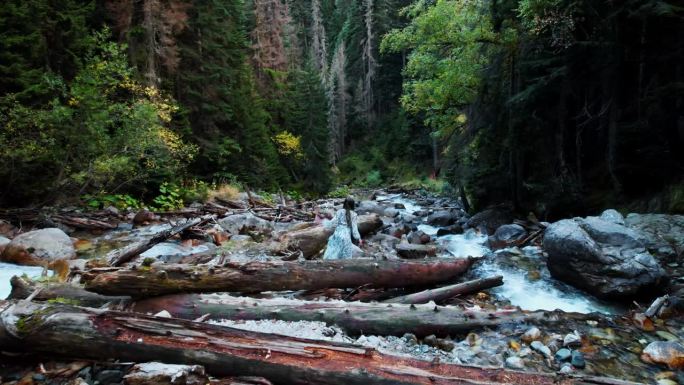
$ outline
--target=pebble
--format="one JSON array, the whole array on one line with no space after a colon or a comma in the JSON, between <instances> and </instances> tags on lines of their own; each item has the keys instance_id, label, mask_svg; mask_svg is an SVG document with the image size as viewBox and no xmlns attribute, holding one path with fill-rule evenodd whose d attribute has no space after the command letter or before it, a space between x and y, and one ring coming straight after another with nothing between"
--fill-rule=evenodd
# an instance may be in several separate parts
<instances>
[{"instance_id":1,"label":"pebble","mask_svg":"<svg viewBox=\"0 0 684 385\"><path fill-rule=\"evenodd\" d=\"M521 336L522 341L523 341L529 344L530 342L540 340L542 336L541 332L538 328L534 327L529 329Z\"/></svg>"},{"instance_id":2,"label":"pebble","mask_svg":"<svg viewBox=\"0 0 684 385\"><path fill-rule=\"evenodd\" d=\"M531 348L536 351L540 353L546 357L549 358L553 355L552 354L549 348L539 341L533 341L530 345Z\"/></svg>"},{"instance_id":3,"label":"pebble","mask_svg":"<svg viewBox=\"0 0 684 385\"><path fill-rule=\"evenodd\" d=\"M511 356L505 359L505 365L507 368L514 369L524 369L525 365L524 366L524 361L519 357L515 356Z\"/></svg>"},{"instance_id":4,"label":"pebble","mask_svg":"<svg viewBox=\"0 0 684 385\"><path fill-rule=\"evenodd\" d=\"M579 351L573 351L572 354L571 359L571 363L573 367L578 368L580 369L585 368L586 364L583 354Z\"/></svg>"},{"instance_id":5,"label":"pebble","mask_svg":"<svg viewBox=\"0 0 684 385\"><path fill-rule=\"evenodd\" d=\"M574 333L569 333L564 337L563 341L563 345L566 347L577 347L581 346L581 338L578 334Z\"/></svg>"},{"instance_id":6,"label":"pebble","mask_svg":"<svg viewBox=\"0 0 684 385\"><path fill-rule=\"evenodd\" d=\"M560 373L564 374L568 374L572 373L574 369L573 369L572 365L568 363L564 363L561 367L560 369Z\"/></svg>"},{"instance_id":7,"label":"pebble","mask_svg":"<svg viewBox=\"0 0 684 385\"><path fill-rule=\"evenodd\" d=\"M556 352L555 356L556 361L561 362L569 361L571 359L572 353L569 349L565 348L562 348Z\"/></svg>"},{"instance_id":8,"label":"pebble","mask_svg":"<svg viewBox=\"0 0 684 385\"><path fill-rule=\"evenodd\" d=\"M509 347L513 350L517 352L520 351L521 347L521 346L517 341L511 340L509 342Z\"/></svg>"}]
</instances>

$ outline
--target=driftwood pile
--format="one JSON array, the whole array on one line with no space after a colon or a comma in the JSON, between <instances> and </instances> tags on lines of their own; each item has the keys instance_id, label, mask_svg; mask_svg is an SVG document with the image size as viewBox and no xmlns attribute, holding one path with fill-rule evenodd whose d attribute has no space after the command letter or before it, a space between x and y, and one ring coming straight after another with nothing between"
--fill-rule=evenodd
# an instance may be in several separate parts
<instances>
[{"instance_id":1,"label":"driftwood pile","mask_svg":"<svg viewBox=\"0 0 684 385\"><path fill-rule=\"evenodd\" d=\"M245 376L241 383L333 384L628 384L617 380L583 376L563 376L429 362L387 355L370 348L349 344L309 340L241 330L209 324L205 320L253 320L318 321L337 326L350 335L372 334L381 335L452 336L465 334L473 330L518 322L542 324L586 316L552 312L494 311L470 311L438 304L455 297L476 293L503 284L502 276L466 282L457 281L475 262L472 258L403 260L356 259L331 261L311 260L238 263L221 261L208 264L131 263L136 256L166 239L191 230L198 231L217 215L248 211L268 220L313 220L312 212L283 205L271 207L250 199L249 203L226 201L210 203L199 209L179 211L175 215L194 217L149 239L112 252L104 258L108 266L94 267L78 273L83 285L65 282L46 285L18 277L12 279L13 290L8 300L0 300L0 345L5 352L42 354L65 359L118 360L125 362L159 361L168 364L197 365L202 367L184 367L186 376L201 379L205 372L214 377ZM281 235L273 250L285 254L296 252L306 258L318 255L331 232L319 225L311 225ZM295 291L305 297L306 291L352 289L356 298L378 298L377 292L384 293L385 302L313 301L293 299L248 297L256 293L284 291ZM106 219L60 213L51 216L52 220L83 228L106 230ZM377 215L360 216L360 233L369 234L383 225ZM129 383L162 383L145 381L151 370L141 365L131 375ZM29 213L10 213L29 221ZM150 316L162 313L172 317ZM251 375L265 379L249 380Z\"/></svg>"}]
</instances>

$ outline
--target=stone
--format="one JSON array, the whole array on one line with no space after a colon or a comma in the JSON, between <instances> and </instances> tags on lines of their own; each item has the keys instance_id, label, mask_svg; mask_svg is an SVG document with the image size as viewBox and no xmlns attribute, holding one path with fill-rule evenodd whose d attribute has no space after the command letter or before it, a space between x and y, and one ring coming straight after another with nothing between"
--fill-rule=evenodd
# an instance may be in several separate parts
<instances>
[{"instance_id":1,"label":"stone","mask_svg":"<svg viewBox=\"0 0 684 385\"><path fill-rule=\"evenodd\" d=\"M418 343L418 339L417 338L414 334L410 333L405 333L402 338L410 345L415 345Z\"/></svg>"},{"instance_id":2,"label":"stone","mask_svg":"<svg viewBox=\"0 0 684 385\"><path fill-rule=\"evenodd\" d=\"M391 218L395 218L399 216L400 215L400 211L398 209L392 208L385 208L382 215Z\"/></svg>"},{"instance_id":3,"label":"stone","mask_svg":"<svg viewBox=\"0 0 684 385\"><path fill-rule=\"evenodd\" d=\"M572 353L569 349L565 348L562 348L557 351L554 356L555 360L559 362L563 362L568 361L571 359Z\"/></svg>"},{"instance_id":4,"label":"stone","mask_svg":"<svg viewBox=\"0 0 684 385\"><path fill-rule=\"evenodd\" d=\"M97 373L95 377L96 381L98 381L102 384L112 384L120 382L123 380L124 372L117 370L103 370Z\"/></svg>"},{"instance_id":5,"label":"stone","mask_svg":"<svg viewBox=\"0 0 684 385\"><path fill-rule=\"evenodd\" d=\"M156 215L152 212L146 209L141 209L143 210L138 211L133 218L133 224L137 226L146 225L158 219Z\"/></svg>"},{"instance_id":6,"label":"stone","mask_svg":"<svg viewBox=\"0 0 684 385\"><path fill-rule=\"evenodd\" d=\"M124 378L127 385L201 385L209 383L209 379L203 367L198 365L173 365L154 362L135 364Z\"/></svg>"},{"instance_id":7,"label":"stone","mask_svg":"<svg viewBox=\"0 0 684 385\"><path fill-rule=\"evenodd\" d=\"M678 337L673 334L662 330L658 330L657 332L656 330L656 335L657 335L661 338L668 341L678 341L679 339Z\"/></svg>"},{"instance_id":8,"label":"stone","mask_svg":"<svg viewBox=\"0 0 684 385\"><path fill-rule=\"evenodd\" d=\"M407 238L408 238L409 242L413 244L426 244L430 242L431 241L431 237L423 232L423 231L418 230L420 231L414 231L409 234Z\"/></svg>"},{"instance_id":9,"label":"stone","mask_svg":"<svg viewBox=\"0 0 684 385\"><path fill-rule=\"evenodd\" d=\"M571 364L569 363L564 363L561 367L559 371L562 374L569 374L573 372L574 370Z\"/></svg>"},{"instance_id":10,"label":"stone","mask_svg":"<svg viewBox=\"0 0 684 385\"><path fill-rule=\"evenodd\" d=\"M455 224L450 226L441 228L438 229L436 235L438 236L442 236L452 234L462 234L464 231L462 226L458 224Z\"/></svg>"},{"instance_id":11,"label":"stone","mask_svg":"<svg viewBox=\"0 0 684 385\"><path fill-rule=\"evenodd\" d=\"M11 240L3 236L0 236L0 254L1 256L5 248L11 241Z\"/></svg>"},{"instance_id":12,"label":"stone","mask_svg":"<svg viewBox=\"0 0 684 385\"><path fill-rule=\"evenodd\" d=\"M651 342L643 351L641 357L645 362L664 365L668 366L671 369L679 369L684 368L684 347L679 342L665 341L657 341L655 342Z\"/></svg>"},{"instance_id":13,"label":"stone","mask_svg":"<svg viewBox=\"0 0 684 385\"><path fill-rule=\"evenodd\" d=\"M258 217L251 213L242 213L228 216L219 220L219 225L224 229L232 234L253 235L250 233L256 233L264 235L270 235L274 228L273 223Z\"/></svg>"},{"instance_id":14,"label":"stone","mask_svg":"<svg viewBox=\"0 0 684 385\"><path fill-rule=\"evenodd\" d=\"M665 272L651 255L645 250L639 234L622 226L595 218L573 220L569 219L561 220L552 224L546 229L543 240L543 250L548 253L547 265L553 277L586 291L600 298L613 299L627 299L647 291L659 285L665 278Z\"/></svg>"},{"instance_id":15,"label":"stone","mask_svg":"<svg viewBox=\"0 0 684 385\"><path fill-rule=\"evenodd\" d=\"M519 369L524 369L525 367L524 361L520 357L516 356L511 356L505 359L505 366L508 368L512 369L516 369L521 370Z\"/></svg>"},{"instance_id":16,"label":"stone","mask_svg":"<svg viewBox=\"0 0 684 385\"><path fill-rule=\"evenodd\" d=\"M632 318L632 323L640 329L646 331L654 331L655 327L652 321L652 320L642 313L636 313Z\"/></svg>"},{"instance_id":17,"label":"stone","mask_svg":"<svg viewBox=\"0 0 684 385\"><path fill-rule=\"evenodd\" d=\"M365 214L377 214L381 216L385 215L385 208L376 202L372 201L362 201L356 206L355 212L360 215Z\"/></svg>"},{"instance_id":18,"label":"stone","mask_svg":"<svg viewBox=\"0 0 684 385\"><path fill-rule=\"evenodd\" d=\"M533 327L529 329L521 336L521 340L529 344L533 341L537 340L541 340L542 336L542 334L540 330L536 327Z\"/></svg>"},{"instance_id":19,"label":"stone","mask_svg":"<svg viewBox=\"0 0 684 385\"><path fill-rule=\"evenodd\" d=\"M582 352L576 350L572 352L571 361L572 366L579 369L585 368L586 364L586 362L582 353Z\"/></svg>"},{"instance_id":20,"label":"stone","mask_svg":"<svg viewBox=\"0 0 684 385\"><path fill-rule=\"evenodd\" d=\"M407 243L401 243L395 246L395 248L398 256L405 259L418 259L428 257L434 257L436 254L436 249L434 246L424 245L411 244Z\"/></svg>"},{"instance_id":21,"label":"stone","mask_svg":"<svg viewBox=\"0 0 684 385\"><path fill-rule=\"evenodd\" d=\"M468 228L481 229L489 235L494 234L497 229L503 225L511 223L514 219L513 213L508 208L496 207L494 208L486 209L474 215L468 220L466 224Z\"/></svg>"},{"instance_id":22,"label":"stone","mask_svg":"<svg viewBox=\"0 0 684 385\"><path fill-rule=\"evenodd\" d=\"M507 224L502 226L501 226L495 231L494 235L490 236L488 241L490 248L495 249L493 250L514 246L518 246L527 238L527 231L521 226L517 224Z\"/></svg>"},{"instance_id":23,"label":"stone","mask_svg":"<svg viewBox=\"0 0 684 385\"><path fill-rule=\"evenodd\" d=\"M405 205L402 203L395 203L394 206L395 209L402 210L406 209Z\"/></svg>"},{"instance_id":24,"label":"stone","mask_svg":"<svg viewBox=\"0 0 684 385\"><path fill-rule=\"evenodd\" d=\"M39 229L18 235L5 246L4 250L0 256L0 261L8 262L23 265L42 265L46 262L52 262L58 260L71 259L75 257L76 253L71 238L61 230L56 228Z\"/></svg>"},{"instance_id":25,"label":"stone","mask_svg":"<svg viewBox=\"0 0 684 385\"><path fill-rule=\"evenodd\" d=\"M437 211L429 215L427 221L428 225L443 227L453 225L459 217L453 211L449 210L443 210L441 211Z\"/></svg>"},{"instance_id":26,"label":"stone","mask_svg":"<svg viewBox=\"0 0 684 385\"><path fill-rule=\"evenodd\" d=\"M533 350L543 355L547 358L551 358L552 354L549 348L540 341L531 341L533 342L529 345Z\"/></svg>"},{"instance_id":27,"label":"stone","mask_svg":"<svg viewBox=\"0 0 684 385\"><path fill-rule=\"evenodd\" d=\"M574 333L568 333L563 339L563 346L572 348L581 346L581 338L578 334Z\"/></svg>"},{"instance_id":28,"label":"stone","mask_svg":"<svg viewBox=\"0 0 684 385\"><path fill-rule=\"evenodd\" d=\"M616 210L612 209L608 209L604 211L603 211L599 218L602 220L616 224L625 226L625 219L623 215Z\"/></svg>"},{"instance_id":29,"label":"stone","mask_svg":"<svg viewBox=\"0 0 684 385\"><path fill-rule=\"evenodd\" d=\"M625 219L626 226L640 233L644 238L646 248L654 255L659 258L666 260L677 258L679 253L684 249L684 215L650 214L640 214L630 213Z\"/></svg>"}]
</instances>

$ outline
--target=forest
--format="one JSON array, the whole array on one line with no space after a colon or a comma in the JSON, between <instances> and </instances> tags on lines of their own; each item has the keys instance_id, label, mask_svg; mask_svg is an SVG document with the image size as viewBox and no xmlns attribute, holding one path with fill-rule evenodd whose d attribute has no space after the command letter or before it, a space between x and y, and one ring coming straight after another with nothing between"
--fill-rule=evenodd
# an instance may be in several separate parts
<instances>
[{"instance_id":1,"label":"forest","mask_svg":"<svg viewBox=\"0 0 684 385\"><path fill-rule=\"evenodd\" d=\"M615 206L655 211L684 212L684 68L684 6L672 0L589 1L585 0L68 0L6 0L0 8L0 181L0 206L22 206L124 199L152 202L155 197L170 198L156 206L174 206L173 198L189 203L216 185L237 184L256 190L317 197L351 188L389 185L424 186L460 197L470 208L481 209L497 203L552 219Z\"/></svg>"}]
</instances>

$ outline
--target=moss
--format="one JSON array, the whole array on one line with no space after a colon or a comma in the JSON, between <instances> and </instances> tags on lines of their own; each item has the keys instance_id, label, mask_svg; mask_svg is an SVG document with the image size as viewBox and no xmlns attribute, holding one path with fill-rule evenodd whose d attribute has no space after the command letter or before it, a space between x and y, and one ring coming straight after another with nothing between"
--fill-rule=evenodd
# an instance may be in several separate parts
<instances>
[{"instance_id":1,"label":"moss","mask_svg":"<svg viewBox=\"0 0 684 385\"><path fill-rule=\"evenodd\" d=\"M75 306L80 306L80 302L79 300L61 297L59 297L48 300L48 303L53 304L63 304Z\"/></svg>"},{"instance_id":2,"label":"moss","mask_svg":"<svg viewBox=\"0 0 684 385\"><path fill-rule=\"evenodd\" d=\"M15 324L16 329L20 335L26 335L39 328L43 325L45 318L52 313L52 306L47 306L44 308L36 311L28 315L20 317Z\"/></svg>"}]
</instances>

